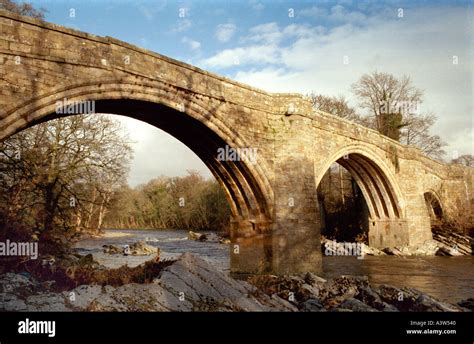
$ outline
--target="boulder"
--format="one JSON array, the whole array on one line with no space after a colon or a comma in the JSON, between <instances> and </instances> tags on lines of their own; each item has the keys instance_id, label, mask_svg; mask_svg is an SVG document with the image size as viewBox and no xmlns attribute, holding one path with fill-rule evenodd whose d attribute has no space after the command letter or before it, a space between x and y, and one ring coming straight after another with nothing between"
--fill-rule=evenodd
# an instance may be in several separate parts
<instances>
[{"instance_id":1,"label":"boulder","mask_svg":"<svg viewBox=\"0 0 474 344\"><path fill-rule=\"evenodd\" d=\"M369 306L357 299L353 298L348 298L350 299L347 299L338 306L339 309L345 309L357 312L375 312L378 310Z\"/></svg>"},{"instance_id":2,"label":"boulder","mask_svg":"<svg viewBox=\"0 0 474 344\"><path fill-rule=\"evenodd\" d=\"M396 312L399 310L394 306L389 304L383 301L377 293L369 287L359 287L358 292L355 298L367 305L371 307L380 311L391 312Z\"/></svg>"},{"instance_id":3,"label":"boulder","mask_svg":"<svg viewBox=\"0 0 474 344\"><path fill-rule=\"evenodd\" d=\"M369 286L368 279L365 277L356 277L342 276L330 280L323 285L319 292L319 297L326 308L331 308L341 303L345 300L356 296L361 288L368 288Z\"/></svg>"},{"instance_id":4,"label":"boulder","mask_svg":"<svg viewBox=\"0 0 474 344\"><path fill-rule=\"evenodd\" d=\"M192 306L192 310L203 310L207 311L212 310L228 311L232 310L249 311L292 311L297 310L297 308L281 298L276 299L268 296L260 292L252 285L244 281L236 280L215 268L207 262L200 258L188 253L181 256L176 262L163 270L159 278L154 281L154 282L174 295L182 295L184 300L188 301Z\"/></svg>"},{"instance_id":5,"label":"boulder","mask_svg":"<svg viewBox=\"0 0 474 344\"><path fill-rule=\"evenodd\" d=\"M144 241L139 241L130 245L126 245L126 249L122 248L112 245L103 245L104 253L113 254L120 254L136 256L144 255L159 254L160 252L159 248L149 245Z\"/></svg>"},{"instance_id":6,"label":"boulder","mask_svg":"<svg viewBox=\"0 0 474 344\"><path fill-rule=\"evenodd\" d=\"M124 250L116 246L112 245L103 245L103 252L109 254L122 254Z\"/></svg>"},{"instance_id":7,"label":"boulder","mask_svg":"<svg viewBox=\"0 0 474 344\"><path fill-rule=\"evenodd\" d=\"M421 294L415 301L414 306L409 310L419 312L458 312L462 310L459 307L443 302L437 300L430 296L425 294Z\"/></svg>"},{"instance_id":8,"label":"boulder","mask_svg":"<svg viewBox=\"0 0 474 344\"><path fill-rule=\"evenodd\" d=\"M317 299L312 298L303 302L300 307L300 311L307 312L315 312L324 311L324 308L320 301Z\"/></svg>"},{"instance_id":9,"label":"boulder","mask_svg":"<svg viewBox=\"0 0 474 344\"><path fill-rule=\"evenodd\" d=\"M129 246L130 253L129 254L134 256L141 255L145 255L158 254L160 253L160 249L156 247L147 244L143 241L139 241Z\"/></svg>"},{"instance_id":10,"label":"boulder","mask_svg":"<svg viewBox=\"0 0 474 344\"><path fill-rule=\"evenodd\" d=\"M461 256L464 254L462 253L461 253L457 246L450 247L443 244L442 243L436 253L436 255L441 256Z\"/></svg>"},{"instance_id":11,"label":"boulder","mask_svg":"<svg viewBox=\"0 0 474 344\"><path fill-rule=\"evenodd\" d=\"M191 231L189 231L188 234L188 240L201 241L207 241L207 235L203 233L199 233Z\"/></svg>"},{"instance_id":12,"label":"boulder","mask_svg":"<svg viewBox=\"0 0 474 344\"><path fill-rule=\"evenodd\" d=\"M415 289L411 288L398 288L386 285L382 285L376 290L383 301L394 306L401 311L430 312L458 312L463 310L461 308L438 300Z\"/></svg>"},{"instance_id":13,"label":"boulder","mask_svg":"<svg viewBox=\"0 0 474 344\"><path fill-rule=\"evenodd\" d=\"M393 247L394 248L386 247L388 248L384 248L382 251L388 255L390 255L401 256L405 254L402 251L397 248Z\"/></svg>"},{"instance_id":14,"label":"boulder","mask_svg":"<svg viewBox=\"0 0 474 344\"><path fill-rule=\"evenodd\" d=\"M305 282L311 285L319 284L321 283L325 283L327 280L314 274L310 272L309 272L305 274L304 280Z\"/></svg>"}]
</instances>

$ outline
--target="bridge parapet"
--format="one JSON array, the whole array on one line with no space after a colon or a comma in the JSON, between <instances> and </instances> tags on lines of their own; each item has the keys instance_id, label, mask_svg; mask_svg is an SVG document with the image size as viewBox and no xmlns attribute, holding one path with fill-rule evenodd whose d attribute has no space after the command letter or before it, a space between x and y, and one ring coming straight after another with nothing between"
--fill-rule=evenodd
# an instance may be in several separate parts
<instances>
[{"instance_id":1,"label":"bridge parapet","mask_svg":"<svg viewBox=\"0 0 474 344\"><path fill-rule=\"evenodd\" d=\"M10 74L15 73L21 63L16 64L14 58L30 57L46 61L60 63L66 68L67 65L81 67L92 67L97 70L90 76L102 79L106 74L110 79L111 73L118 79L131 76L167 83L179 88L204 96L244 106L247 108L272 113L302 113L310 111L310 103L301 96L293 94L272 94L264 91L203 70L193 66L110 37L102 37L82 32L28 17L13 14L0 9L0 29L2 33L0 40L0 52L11 59L10 64L2 60L4 67ZM40 75L33 80L37 85L48 86L48 81ZM6 89L5 95L11 96L19 90ZM48 87L38 87L38 92L45 91ZM31 84L32 80L24 80L24 84ZM52 69L52 73L62 71ZM66 80L72 83L76 80Z\"/></svg>"}]
</instances>

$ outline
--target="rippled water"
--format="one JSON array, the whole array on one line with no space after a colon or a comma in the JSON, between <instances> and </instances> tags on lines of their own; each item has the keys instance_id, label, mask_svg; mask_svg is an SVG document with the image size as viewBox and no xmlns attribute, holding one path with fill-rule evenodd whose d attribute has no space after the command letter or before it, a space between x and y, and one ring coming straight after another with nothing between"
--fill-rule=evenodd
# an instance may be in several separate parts
<instances>
[{"instance_id":1,"label":"rippled water","mask_svg":"<svg viewBox=\"0 0 474 344\"><path fill-rule=\"evenodd\" d=\"M452 257L399 257L387 256L377 257L365 256L364 260L353 257L324 257L322 277L329 278L342 275L361 275L368 276L373 285L388 284L400 287L406 286L418 289L441 300L453 303L474 296L474 256ZM108 244L120 246L141 240L145 240L149 244L161 248L161 259L174 258L187 251L200 256L221 270L229 272L229 246L222 244L187 240L187 231L171 230L148 231L144 230L121 230L117 232L129 233L133 236L109 238L88 239L79 242L76 246L82 254L91 253L102 264L109 267L116 267L126 264L130 266L135 266L149 259L149 256L128 256L103 254L101 245Z\"/></svg>"},{"instance_id":2,"label":"rippled water","mask_svg":"<svg viewBox=\"0 0 474 344\"><path fill-rule=\"evenodd\" d=\"M129 233L133 236L116 237L110 238L98 238L82 240L75 245L80 254L85 254L92 253L98 262L108 267L114 268L126 264L129 266L135 266L140 264L149 259L151 256L134 256L112 255L103 253L102 245L113 245L121 247L126 244L131 244L137 241L144 241L149 245L160 248L160 259L171 259L176 258L183 253L188 252L198 255L223 271L229 271L229 246L223 244L208 242L199 242L187 239L188 232L184 230L109 230L106 232L115 233Z\"/></svg>"}]
</instances>

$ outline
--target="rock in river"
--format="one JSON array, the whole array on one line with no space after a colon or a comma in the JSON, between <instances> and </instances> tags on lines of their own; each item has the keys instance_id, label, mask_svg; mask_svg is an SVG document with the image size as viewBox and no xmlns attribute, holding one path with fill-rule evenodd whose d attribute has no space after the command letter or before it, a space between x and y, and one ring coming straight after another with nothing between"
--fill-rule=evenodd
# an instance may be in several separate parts
<instances>
[{"instance_id":1,"label":"rock in river","mask_svg":"<svg viewBox=\"0 0 474 344\"><path fill-rule=\"evenodd\" d=\"M113 245L102 245L104 253L113 254L123 254L136 256L143 255L159 254L160 252L159 248L147 244L143 241L139 241L128 246L126 250Z\"/></svg>"}]
</instances>

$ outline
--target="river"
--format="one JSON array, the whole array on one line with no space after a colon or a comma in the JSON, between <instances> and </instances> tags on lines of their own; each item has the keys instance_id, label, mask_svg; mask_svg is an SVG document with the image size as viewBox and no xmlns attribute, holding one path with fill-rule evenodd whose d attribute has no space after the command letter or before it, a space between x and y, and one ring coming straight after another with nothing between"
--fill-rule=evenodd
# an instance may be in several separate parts
<instances>
[{"instance_id":1,"label":"river","mask_svg":"<svg viewBox=\"0 0 474 344\"><path fill-rule=\"evenodd\" d=\"M368 276L372 285L388 284L400 287L412 287L446 302L454 303L474 296L474 256L450 257L406 257L384 256L365 256L363 260L352 257L324 257L322 277L327 278L343 275ZM107 237L87 239L77 242L76 247L81 254L93 253L95 259L105 266L113 268L126 264L130 266L135 266L147 260L150 256L127 256L103 254L101 245L108 244L120 246L142 240L153 246L161 248L161 259L173 259L186 251L198 255L219 269L225 272L229 272L229 246L223 244L207 242L199 242L187 240L187 230L106 230ZM119 236L124 233L128 236Z\"/></svg>"}]
</instances>

